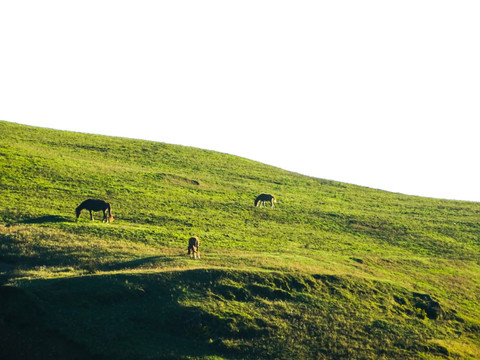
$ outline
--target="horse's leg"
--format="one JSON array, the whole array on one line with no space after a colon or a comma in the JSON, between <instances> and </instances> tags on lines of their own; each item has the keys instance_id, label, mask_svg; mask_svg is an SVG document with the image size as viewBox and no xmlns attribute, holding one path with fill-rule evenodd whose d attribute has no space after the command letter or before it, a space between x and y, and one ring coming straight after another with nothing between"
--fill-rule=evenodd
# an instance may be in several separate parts
<instances>
[{"instance_id":1,"label":"horse's leg","mask_svg":"<svg viewBox=\"0 0 480 360\"><path fill-rule=\"evenodd\" d=\"M93 222L94 218L93 215L92 210L89 210L90 214L90 218Z\"/></svg>"},{"instance_id":2,"label":"horse's leg","mask_svg":"<svg viewBox=\"0 0 480 360\"><path fill-rule=\"evenodd\" d=\"M104 210L103 211L104 216L102 222L105 223L107 222L107 216L106 209Z\"/></svg>"},{"instance_id":3,"label":"horse's leg","mask_svg":"<svg viewBox=\"0 0 480 360\"><path fill-rule=\"evenodd\" d=\"M269 202L271 202L271 208L274 208L274 204L273 199Z\"/></svg>"}]
</instances>

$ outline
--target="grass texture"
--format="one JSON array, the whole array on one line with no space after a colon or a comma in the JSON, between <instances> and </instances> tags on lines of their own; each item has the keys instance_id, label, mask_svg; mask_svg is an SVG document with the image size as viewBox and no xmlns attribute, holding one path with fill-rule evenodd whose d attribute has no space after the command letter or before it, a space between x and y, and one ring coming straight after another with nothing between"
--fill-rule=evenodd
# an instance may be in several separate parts
<instances>
[{"instance_id":1,"label":"grass texture","mask_svg":"<svg viewBox=\"0 0 480 360\"><path fill-rule=\"evenodd\" d=\"M153 142L43 129L0 121L0 339L0 357L10 359L313 359L480 359L480 204L409 196L300 175L239 157L200 149ZM115 222L102 224L100 212L92 222L85 211L76 222L74 208L87 198L99 198L111 202ZM275 209L253 207L255 196L261 193L272 193L278 198ZM198 235L202 260L192 260L186 254L188 237Z\"/></svg>"}]
</instances>

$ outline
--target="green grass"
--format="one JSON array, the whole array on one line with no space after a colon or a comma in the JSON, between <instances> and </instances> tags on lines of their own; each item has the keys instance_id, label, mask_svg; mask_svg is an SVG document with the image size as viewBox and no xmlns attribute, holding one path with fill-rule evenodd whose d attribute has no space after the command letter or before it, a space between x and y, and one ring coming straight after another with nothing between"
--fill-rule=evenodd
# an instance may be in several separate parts
<instances>
[{"instance_id":1,"label":"green grass","mask_svg":"<svg viewBox=\"0 0 480 360\"><path fill-rule=\"evenodd\" d=\"M0 351L15 358L35 358L35 354L48 354L47 358L150 359L385 359L440 358L471 359L480 358L480 203L414 197L305 176L226 154L161 143L50 130L0 121L0 282ZM112 205L115 222L103 225L100 213L92 223L85 212L76 222L74 208L89 197L107 199ZM272 193L278 198L276 209L253 207L254 197L263 192ZM186 256L187 239L198 234L202 259L195 261Z\"/></svg>"}]
</instances>

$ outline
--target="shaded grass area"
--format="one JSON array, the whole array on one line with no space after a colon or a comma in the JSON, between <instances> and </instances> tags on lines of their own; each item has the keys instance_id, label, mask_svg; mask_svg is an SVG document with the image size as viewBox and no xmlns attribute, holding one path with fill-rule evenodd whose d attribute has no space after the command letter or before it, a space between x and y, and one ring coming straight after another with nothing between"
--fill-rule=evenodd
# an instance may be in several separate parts
<instances>
[{"instance_id":1,"label":"shaded grass area","mask_svg":"<svg viewBox=\"0 0 480 360\"><path fill-rule=\"evenodd\" d=\"M185 271L170 271L151 274L113 274L26 281L17 284L31 296L42 310L42 322L75 340L79 345L91 351L91 355L122 359L138 358L207 358L215 355L223 358L288 359L294 354L300 358L412 358L412 354L422 353L442 357L448 356L448 350L439 343L453 331L461 335L468 327L477 326L458 317L454 311L444 307L439 314L435 314L428 295L410 292L387 283L368 281L346 276L324 275L297 275L269 272L247 272L232 270L198 269Z\"/></svg>"}]
</instances>

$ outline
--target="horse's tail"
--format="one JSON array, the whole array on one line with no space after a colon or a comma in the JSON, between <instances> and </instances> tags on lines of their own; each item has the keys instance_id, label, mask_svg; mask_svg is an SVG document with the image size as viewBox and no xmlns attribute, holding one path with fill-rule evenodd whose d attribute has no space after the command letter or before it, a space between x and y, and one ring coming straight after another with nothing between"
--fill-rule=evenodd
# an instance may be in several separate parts
<instances>
[{"instance_id":1,"label":"horse's tail","mask_svg":"<svg viewBox=\"0 0 480 360\"><path fill-rule=\"evenodd\" d=\"M110 203L106 202L108 214L109 215L108 220L109 222L113 222L114 219L113 216Z\"/></svg>"}]
</instances>

